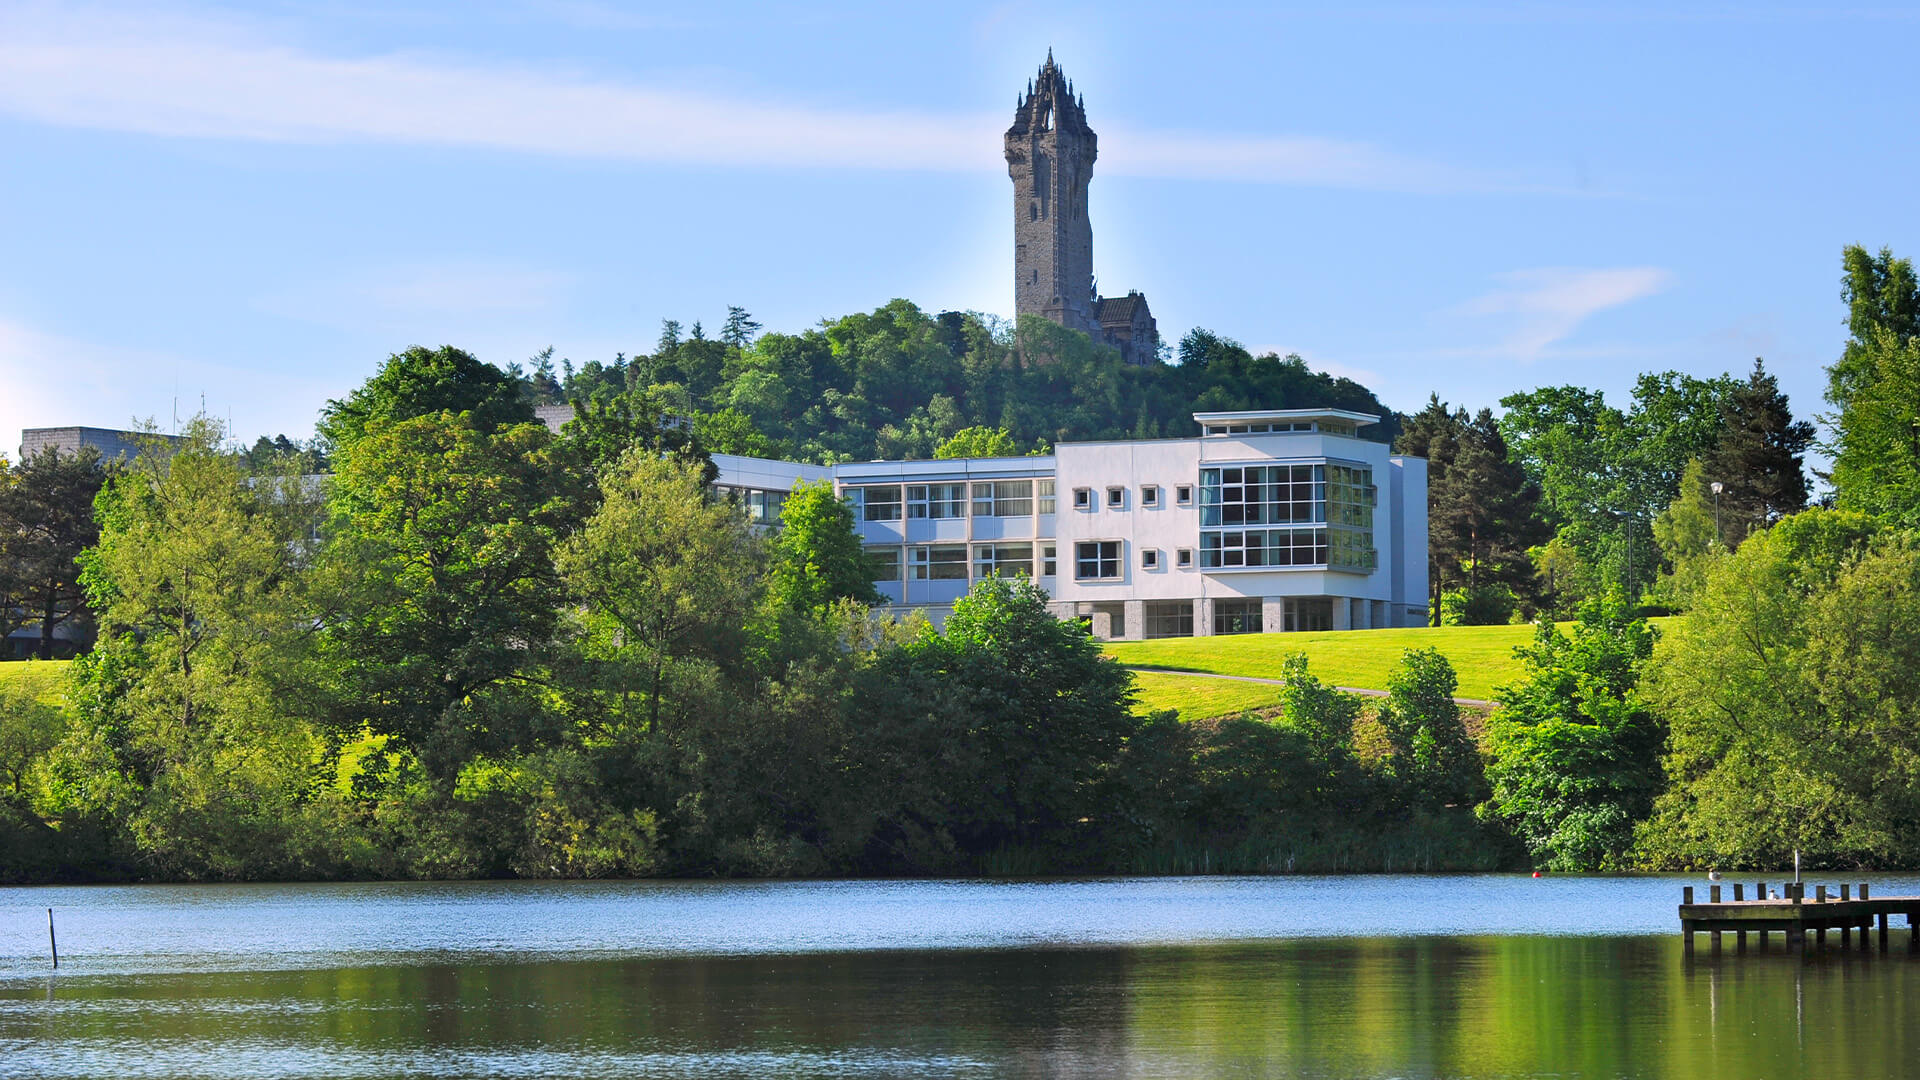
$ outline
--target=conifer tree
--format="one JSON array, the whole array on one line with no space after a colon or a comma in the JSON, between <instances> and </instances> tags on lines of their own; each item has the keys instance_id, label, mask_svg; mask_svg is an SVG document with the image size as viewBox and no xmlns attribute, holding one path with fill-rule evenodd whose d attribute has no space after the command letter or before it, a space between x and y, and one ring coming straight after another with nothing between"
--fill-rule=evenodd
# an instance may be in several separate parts
<instances>
[{"instance_id":1,"label":"conifer tree","mask_svg":"<svg viewBox=\"0 0 1920 1080\"><path fill-rule=\"evenodd\" d=\"M1722 406L1723 431L1717 443L1700 459L1702 485L1722 484L1718 499L1718 535L1722 546L1731 551L1750 533L1807 507L1808 494L1802 459L1815 434L1811 423L1794 420L1786 395L1780 391L1776 378L1765 371L1763 361L1757 358L1747 382L1735 388Z\"/></svg>"}]
</instances>

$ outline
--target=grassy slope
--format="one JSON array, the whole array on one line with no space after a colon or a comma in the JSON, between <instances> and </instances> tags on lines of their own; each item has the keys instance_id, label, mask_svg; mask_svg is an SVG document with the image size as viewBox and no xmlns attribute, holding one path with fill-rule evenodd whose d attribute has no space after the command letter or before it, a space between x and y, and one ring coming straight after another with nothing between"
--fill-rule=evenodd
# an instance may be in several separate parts
<instances>
[{"instance_id":1,"label":"grassy slope","mask_svg":"<svg viewBox=\"0 0 1920 1080\"><path fill-rule=\"evenodd\" d=\"M1128 666L1142 666L1260 677L1277 677L1284 656L1305 653L1311 672L1327 684L1383 690L1406 649L1432 647L1446 655L1458 673L1460 697L1493 699L1496 687L1517 678L1520 668L1512 649L1532 640L1532 626L1503 626L1420 628L1222 636L1107 643L1106 651ZM1177 708L1190 719L1275 703L1277 687L1145 673L1140 680L1142 707Z\"/></svg>"},{"instance_id":2,"label":"grassy slope","mask_svg":"<svg viewBox=\"0 0 1920 1080\"><path fill-rule=\"evenodd\" d=\"M59 704L61 699L60 682L71 661L54 660L50 661L18 661L0 662L0 684L10 680L31 678L37 674L46 679L50 685L50 690L41 696L50 703Z\"/></svg>"}]
</instances>

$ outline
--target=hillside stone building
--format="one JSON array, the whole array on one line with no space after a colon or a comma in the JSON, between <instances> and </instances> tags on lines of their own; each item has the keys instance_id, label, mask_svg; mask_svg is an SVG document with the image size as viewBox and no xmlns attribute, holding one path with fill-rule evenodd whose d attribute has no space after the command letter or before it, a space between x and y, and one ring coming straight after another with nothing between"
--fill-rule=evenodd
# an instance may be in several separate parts
<instances>
[{"instance_id":1,"label":"hillside stone building","mask_svg":"<svg viewBox=\"0 0 1920 1080\"><path fill-rule=\"evenodd\" d=\"M1097 136L1087 124L1084 105L1050 54L1017 104L1015 118L1004 139L1005 155L1015 194L1015 315L1038 315L1118 348L1127 364L1148 364L1157 360L1158 330L1144 295L1133 291L1122 297L1099 297L1095 284L1087 191L1098 150Z\"/></svg>"}]
</instances>

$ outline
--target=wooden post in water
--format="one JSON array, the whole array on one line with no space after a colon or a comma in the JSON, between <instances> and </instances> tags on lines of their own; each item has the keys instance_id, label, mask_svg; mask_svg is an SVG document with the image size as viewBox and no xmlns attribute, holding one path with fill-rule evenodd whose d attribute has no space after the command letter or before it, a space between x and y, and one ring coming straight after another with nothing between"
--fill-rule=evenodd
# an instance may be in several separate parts
<instances>
[{"instance_id":1,"label":"wooden post in water","mask_svg":"<svg viewBox=\"0 0 1920 1080\"><path fill-rule=\"evenodd\" d=\"M47 908L48 919L49 941L53 969L57 970L58 964L57 942L55 932L53 909Z\"/></svg>"},{"instance_id":2,"label":"wooden post in water","mask_svg":"<svg viewBox=\"0 0 1920 1080\"><path fill-rule=\"evenodd\" d=\"M1848 924L1841 927L1841 937L1840 946L1843 952L1851 949L1851 937L1852 925ZM1840 887L1840 901L1849 901L1851 897L1851 885L1843 882ZM1865 941L1864 936L1861 942L1864 948Z\"/></svg>"},{"instance_id":3,"label":"wooden post in water","mask_svg":"<svg viewBox=\"0 0 1920 1080\"><path fill-rule=\"evenodd\" d=\"M1717 904L1722 902L1721 891L1721 886L1717 884L1709 886L1709 902Z\"/></svg>"},{"instance_id":4,"label":"wooden post in water","mask_svg":"<svg viewBox=\"0 0 1920 1080\"><path fill-rule=\"evenodd\" d=\"M1824 949L1826 941L1826 927L1823 922L1815 931L1815 949ZM1815 886L1815 903L1823 903L1827 902L1827 885L1820 884Z\"/></svg>"},{"instance_id":5,"label":"wooden post in water","mask_svg":"<svg viewBox=\"0 0 1920 1080\"><path fill-rule=\"evenodd\" d=\"M1746 952L1747 940L1747 931L1743 929L1736 931L1736 950L1742 953ZM1736 904L1744 901L1744 886L1738 882L1732 885L1733 894L1732 899Z\"/></svg>"},{"instance_id":6,"label":"wooden post in water","mask_svg":"<svg viewBox=\"0 0 1920 1080\"><path fill-rule=\"evenodd\" d=\"M1690 959L1694 950L1694 930L1692 920L1682 919L1681 924L1683 939L1683 954ZM1694 890L1691 886L1683 887L1683 906L1691 906L1694 902Z\"/></svg>"},{"instance_id":7,"label":"wooden post in water","mask_svg":"<svg viewBox=\"0 0 1920 1080\"><path fill-rule=\"evenodd\" d=\"M1869 883L1861 882L1859 888L1859 898L1863 901L1870 899L1869 887Z\"/></svg>"},{"instance_id":8,"label":"wooden post in water","mask_svg":"<svg viewBox=\"0 0 1920 1080\"><path fill-rule=\"evenodd\" d=\"M1883 954L1888 953L1889 943L1888 926L1890 918L1889 914L1883 911L1878 914L1878 951Z\"/></svg>"},{"instance_id":9,"label":"wooden post in water","mask_svg":"<svg viewBox=\"0 0 1920 1080\"><path fill-rule=\"evenodd\" d=\"M1851 885L1847 883L1843 883L1839 886L1840 890L1840 901L1848 901L1851 899Z\"/></svg>"}]
</instances>

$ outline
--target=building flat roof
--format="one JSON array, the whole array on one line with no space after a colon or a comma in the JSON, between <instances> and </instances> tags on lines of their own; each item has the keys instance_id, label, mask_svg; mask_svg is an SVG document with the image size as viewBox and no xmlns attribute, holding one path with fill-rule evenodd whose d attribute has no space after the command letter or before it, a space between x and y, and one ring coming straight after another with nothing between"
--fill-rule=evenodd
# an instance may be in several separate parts
<instances>
[{"instance_id":1,"label":"building flat roof","mask_svg":"<svg viewBox=\"0 0 1920 1080\"><path fill-rule=\"evenodd\" d=\"M1195 421L1203 425L1279 421L1291 422L1321 419L1338 419L1352 422L1359 426L1377 424L1381 418L1377 415L1339 409L1319 408L1301 409L1258 410L1198 413L1192 414Z\"/></svg>"}]
</instances>

